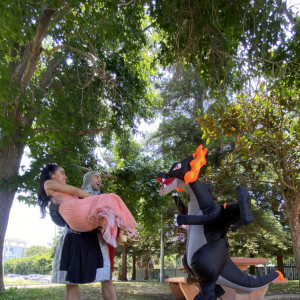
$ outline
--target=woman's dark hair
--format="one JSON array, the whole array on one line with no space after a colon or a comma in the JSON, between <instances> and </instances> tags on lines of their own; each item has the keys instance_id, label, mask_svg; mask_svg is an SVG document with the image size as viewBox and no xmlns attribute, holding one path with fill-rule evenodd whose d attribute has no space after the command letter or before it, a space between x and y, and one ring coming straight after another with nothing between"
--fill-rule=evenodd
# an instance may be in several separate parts
<instances>
[{"instance_id":1,"label":"woman's dark hair","mask_svg":"<svg viewBox=\"0 0 300 300\"><path fill-rule=\"evenodd\" d=\"M44 186L45 181L49 180L50 178L50 174L55 172L59 167L57 164L48 164L47 166L42 169L40 176L40 183L38 189L38 206L39 204L41 210L42 218L44 218L46 214L46 208L50 200L50 197L47 196L45 191Z\"/></svg>"}]
</instances>

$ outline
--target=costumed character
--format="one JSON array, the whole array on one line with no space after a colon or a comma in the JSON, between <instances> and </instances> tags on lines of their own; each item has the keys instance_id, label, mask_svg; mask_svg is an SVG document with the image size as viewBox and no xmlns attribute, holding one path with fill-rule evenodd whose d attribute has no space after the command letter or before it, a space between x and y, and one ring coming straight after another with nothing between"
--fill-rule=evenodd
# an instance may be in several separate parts
<instances>
[{"instance_id":1,"label":"costumed character","mask_svg":"<svg viewBox=\"0 0 300 300\"><path fill-rule=\"evenodd\" d=\"M240 186L236 187L236 193L237 203L230 203L226 205L219 205L214 202L215 198L212 192L212 185L202 183L197 177L202 166L206 164L205 156L207 151L201 144L194 154L179 162L174 163L168 173L159 173L155 180L164 186L160 189L160 193L164 195L174 190L178 189L187 193L188 199L188 205L187 209L177 195L173 196L180 214L176 217L178 225L187 225L187 235L186 248L183 260L183 265L190 274L198 279L201 289L198 295L195 296L194 300L215 300L224 294L221 285L245 291L251 291L263 287L282 275L279 271L263 276L254 276L243 272L234 264L229 256L229 246L227 241L226 234L230 226L235 230L242 225L247 225L251 223L253 219L250 204L250 196L246 189Z\"/></svg>"}]
</instances>

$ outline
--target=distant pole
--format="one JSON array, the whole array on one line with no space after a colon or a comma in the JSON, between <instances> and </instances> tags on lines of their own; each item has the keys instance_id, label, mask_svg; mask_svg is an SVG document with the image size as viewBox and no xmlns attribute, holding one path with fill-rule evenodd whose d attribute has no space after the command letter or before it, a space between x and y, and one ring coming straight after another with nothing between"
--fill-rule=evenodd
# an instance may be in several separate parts
<instances>
[{"instance_id":1,"label":"distant pole","mask_svg":"<svg viewBox=\"0 0 300 300\"><path fill-rule=\"evenodd\" d=\"M161 236L160 255L160 283L163 283L165 278L164 261L164 221L163 210L162 208L161 215ZM165 140L165 136L163 132L162 154L163 161L164 163L164 158ZM165 115L163 113L163 124L165 120Z\"/></svg>"},{"instance_id":2,"label":"distant pole","mask_svg":"<svg viewBox=\"0 0 300 300\"><path fill-rule=\"evenodd\" d=\"M163 283L165 278L164 263L164 232L163 215L163 211L162 209L161 218L161 237L160 254L160 282Z\"/></svg>"}]
</instances>

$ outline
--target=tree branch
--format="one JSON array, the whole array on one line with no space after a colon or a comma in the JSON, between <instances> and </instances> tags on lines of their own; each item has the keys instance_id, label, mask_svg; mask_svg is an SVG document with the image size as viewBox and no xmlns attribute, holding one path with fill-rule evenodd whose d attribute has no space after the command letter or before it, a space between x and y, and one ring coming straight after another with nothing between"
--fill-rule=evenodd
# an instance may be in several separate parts
<instances>
[{"instance_id":1,"label":"tree branch","mask_svg":"<svg viewBox=\"0 0 300 300\"><path fill-rule=\"evenodd\" d=\"M87 173L91 171L92 170L88 168L83 166L80 166L80 169L83 171Z\"/></svg>"},{"instance_id":2,"label":"tree branch","mask_svg":"<svg viewBox=\"0 0 300 300\"><path fill-rule=\"evenodd\" d=\"M297 188L289 184L284 180L282 175L281 172L282 167L281 166L280 161L280 157L279 152L277 147L275 150L277 156L277 160L278 168L277 170L276 167L275 162L272 162L273 166L273 171L276 173L281 184L293 191L297 193L298 192Z\"/></svg>"},{"instance_id":3,"label":"tree branch","mask_svg":"<svg viewBox=\"0 0 300 300\"><path fill-rule=\"evenodd\" d=\"M43 49L43 52L48 55L60 50L68 50L72 52L74 52L85 58L92 63L92 65L103 77L103 71L105 64L106 63L102 62L103 66L101 69L97 67L97 60L92 55L78 49L69 45L58 45L49 50Z\"/></svg>"},{"instance_id":4,"label":"tree branch","mask_svg":"<svg viewBox=\"0 0 300 300\"><path fill-rule=\"evenodd\" d=\"M39 24L34 38L32 42L31 49L31 53L27 64L25 70L21 79L21 83L28 83L31 79L34 72L40 56L42 47L41 48L42 41L47 33L48 27L53 16L55 12L55 10L48 8L46 9L45 9L43 13L42 18Z\"/></svg>"},{"instance_id":5,"label":"tree branch","mask_svg":"<svg viewBox=\"0 0 300 300\"><path fill-rule=\"evenodd\" d=\"M119 5L122 6L127 6L131 4L131 3L135 3L135 0L130 0L130 1L126 3L125 1L120 1L123 2Z\"/></svg>"},{"instance_id":6,"label":"tree branch","mask_svg":"<svg viewBox=\"0 0 300 300\"><path fill-rule=\"evenodd\" d=\"M279 184L273 181L259 180L240 180L244 183L266 183L275 185L279 185ZM232 182L230 183L217 183L218 186L229 186L234 184L236 184Z\"/></svg>"},{"instance_id":7,"label":"tree branch","mask_svg":"<svg viewBox=\"0 0 300 300\"><path fill-rule=\"evenodd\" d=\"M108 131L113 129L113 127L104 127L104 128L88 129L83 130L75 132L73 132L73 135L81 135L90 134L103 132Z\"/></svg>"},{"instance_id":8,"label":"tree branch","mask_svg":"<svg viewBox=\"0 0 300 300\"><path fill-rule=\"evenodd\" d=\"M105 178L114 180L118 180L120 179L116 176L109 174L104 174L100 176L103 178Z\"/></svg>"},{"instance_id":9,"label":"tree branch","mask_svg":"<svg viewBox=\"0 0 300 300\"><path fill-rule=\"evenodd\" d=\"M70 147L65 146L65 147L60 148L54 152L62 152L68 150L69 150Z\"/></svg>"},{"instance_id":10,"label":"tree branch","mask_svg":"<svg viewBox=\"0 0 300 300\"><path fill-rule=\"evenodd\" d=\"M101 177L103 178L115 180L119 180L120 179L116 176L112 175L108 173L106 174L102 174ZM80 166L80 169L85 172L87 173L93 170L90 170L92 169L82 166Z\"/></svg>"},{"instance_id":11,"label":"tree branch","mask_svg":"<svg viewBox=\"0 0 300 300\"><path fill-rule=\"evenodd\" d=\"M76 136L79 135L90 134L103 132L114 129L111 126L109 127L98 128L92 129L86 129L74 132L71 134ZM47 127L43 128L37 128L33 129L33 133L36 134L38 134L44 132L55 131L59 131L58 129L54 129Z\"/></svg>"},{"instance_id":12,"label":"tree branch","mask_svg":"<svg viewBox=\"0 0 300 300\"><path fill-rule=\"evenodd\" d=\"M47 88L50 83L54 73L56 70L59 63L60 59L59 57L55 57L48 63L47 68L43 75L43 76L40 82L40 88L43 90Z\"/></svg>"}]
</instances>

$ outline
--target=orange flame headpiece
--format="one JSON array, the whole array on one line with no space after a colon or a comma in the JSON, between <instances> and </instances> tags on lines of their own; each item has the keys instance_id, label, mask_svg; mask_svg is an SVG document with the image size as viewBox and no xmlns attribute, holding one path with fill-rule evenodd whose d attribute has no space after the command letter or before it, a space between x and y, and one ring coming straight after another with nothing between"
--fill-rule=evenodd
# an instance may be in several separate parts
<instances>
[{"instance_id":1,"label":"orange flame headpiece","mask_svg":"<svg viewBox=\"0 0 300 300\"><path fill-rule=\"evenodd\" d=\"M191 170L185 174L184 179L185 183L188 184L195 181L198 177L201 167L206 164L206 161L205 156L207 152L207 148L204 148L203 150L203 145L200 145L197 149L195 153L194 152L193 157L197 157L195 159L190 162Z\"/></svg>"}]
</instances>

